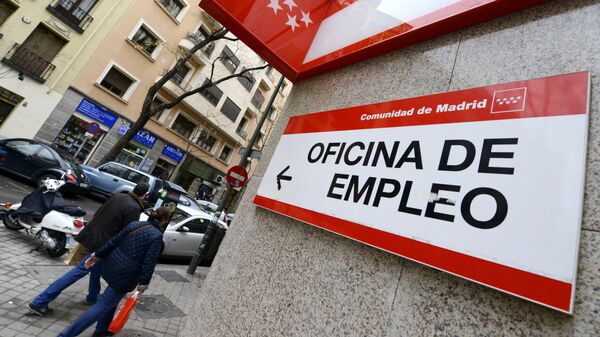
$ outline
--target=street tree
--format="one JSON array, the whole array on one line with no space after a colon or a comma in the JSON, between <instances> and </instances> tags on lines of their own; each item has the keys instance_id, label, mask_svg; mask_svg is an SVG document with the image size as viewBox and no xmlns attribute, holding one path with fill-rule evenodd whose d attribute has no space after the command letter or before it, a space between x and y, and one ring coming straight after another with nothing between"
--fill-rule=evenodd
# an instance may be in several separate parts
<instances>
[{"instance_id":1,"label":"street tree","mask_svg":"<svg viewBox=\"0 0 600 337\"><path fill-rule=\"evenodd\" d=\"M214 78L215 72L215 63L224 56L217 57L212 61L210 75L200 86L189 88L181 94L168 102L154 103L154 99L162 87L178 73L193 56L197 52L214 42L219 40L238 41L238 39L227 34L230 33L224 28L218 29L202 40L198 40L192 48L188 50L184 50L180 48L176 49L177 61L172 68L168 70L148 89L141 109L140 116L131 124L129 129L124 134L100 161L99 165L114 160L123 149L139 131L143 129L146 124L155 113L172 108L187 98L191 96L202 92L221 83L235 78L244 77L249 80L252 72L267 68L268 64L252 67L244 68L229 75L216 79Z\"/></svg>"}]
</instances>

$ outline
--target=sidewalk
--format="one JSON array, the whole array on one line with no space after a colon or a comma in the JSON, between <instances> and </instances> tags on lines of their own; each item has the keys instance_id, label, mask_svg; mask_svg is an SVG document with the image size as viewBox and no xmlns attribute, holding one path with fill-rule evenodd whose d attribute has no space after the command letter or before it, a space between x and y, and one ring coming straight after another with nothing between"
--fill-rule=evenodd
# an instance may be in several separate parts
<instances>
[{"instance_id":1,"label":"sidewalk","mask_svg":"<svg viewBox=\"0 0 600 337\"><path fill-rule=\"evenodd\" d=\"M9 231L0 223L0 337L54 337L89 307L83 304L89 279L83 279L64 292L49 306L55 310L54 315L47 317L32 316L25 306L51 282L70 268L65 266L61 259L49 258L45 250L29 252L38 245L35 240L21 233ZM158 264L148 292L142 296L142 302L136 308L120 337L172 337L179 336L179 331L183 329L187 318L186 313L190 311L209 268L199 268L194 278L185 273L187 266ZM92 336L93 326L80 336Z\"/></svg>"}]
</instances>

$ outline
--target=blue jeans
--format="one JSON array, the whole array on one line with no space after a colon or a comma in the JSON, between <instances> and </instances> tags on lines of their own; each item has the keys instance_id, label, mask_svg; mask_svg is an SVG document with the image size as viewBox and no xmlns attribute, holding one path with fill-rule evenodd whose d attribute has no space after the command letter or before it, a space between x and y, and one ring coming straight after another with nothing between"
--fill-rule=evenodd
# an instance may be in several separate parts
<instances>
[{"instance_id":1,"label":"blue jeans","mask_svg":"<svg viewBox=\"0 0 600 337\"><path fill-rule=\"evenodd\" d=\"M109 286L98 299L98 301L85 312L74 322L62 332L57 337L70 337L77 336L83 332L95 322L97 321L95 332L101 333L107 331L115 313L117 306L126 293L121 293Z\"/></svg>"},{"instance_id":2,"label":"blue jeans","mask_svg":"<svg viewBox=\"0 0 600 337\"><path fill-rule=\"evenodd\" d=\"M34 299L31 304L36 307L47 308L49 303L55 299L65 289L77 281L84 277L89 273L90 277L88 293L86 299L87 302L95 302L101 289L100 280L100 273L101 261L97 262L92 268L88 269L85 268L84 264L89 256L88 255L83 258L81 262L54 282Z\"/></svg>"}]
</instances>

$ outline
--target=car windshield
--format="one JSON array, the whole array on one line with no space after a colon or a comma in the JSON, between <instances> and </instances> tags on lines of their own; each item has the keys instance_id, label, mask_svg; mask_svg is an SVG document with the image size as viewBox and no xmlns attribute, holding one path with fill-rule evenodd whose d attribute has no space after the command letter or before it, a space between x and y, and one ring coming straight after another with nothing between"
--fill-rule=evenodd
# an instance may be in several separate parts
<instances>
[{"instance_id":1,"label":"car windshield","mask_svg":"<svg viewBox=\"0 0 600 337\"><path fill-rule=\"evenodd\" d=\"M190 217L190 215L186 212L180 209L176 209L172 216L170 224L175 224L180 222Z\"/></svg>"}]
</instances>

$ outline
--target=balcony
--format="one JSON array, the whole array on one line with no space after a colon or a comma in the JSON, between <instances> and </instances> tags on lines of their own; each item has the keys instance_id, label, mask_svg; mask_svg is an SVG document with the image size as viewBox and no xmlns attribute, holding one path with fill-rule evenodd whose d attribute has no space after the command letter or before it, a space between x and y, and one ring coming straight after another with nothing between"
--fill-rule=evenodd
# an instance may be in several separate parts
<instances>
[{"instance_id":1,"label":"balcony","mask_svg":"<svg viewBox=\"0 0 600 337\"><path fill-rule=\"evenodd\" d=\"M83 33L93 20L93 17L91 16L84 10L78 6L77 6L75 2L71 0L53 0L47 8L48 11L50 12L70 27L79 33Z\"/></svg>"},{"instance_id":2,"label":"balcony","mask_svg":"<svg viewBox=\"0 0 600 337\"><path fill-rule=\"evenodd\" d=\"M186 39L190 41L196 45L202 42L206 37L201 34L197 32L191 32L186 35ZM212 42L200 50L209 58L212 54L215 48L215 44L216 43Z\"/></svg>"},{"instance_id":3,"label":"balcony","mask_svg":"<svg viewBox=\"0 0 600 337\"><path fill-rule=\"evenodd\" d=\"M24 74L41 83L45 82L55 69L55 65L39 56L33 51L25 47L15 43L4 58L2 59L2 63L13 68L17 71Z\"/></svg>"}]
</instances>

